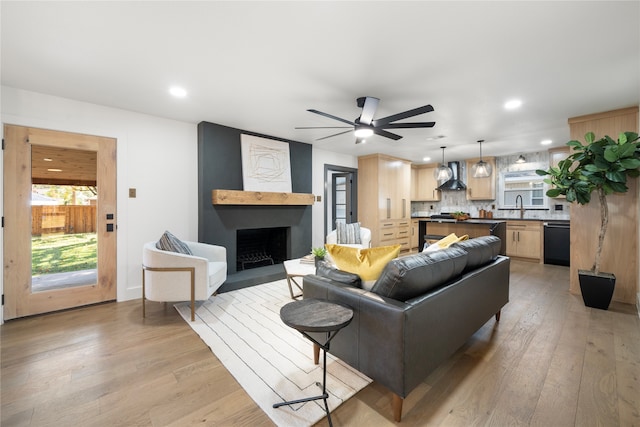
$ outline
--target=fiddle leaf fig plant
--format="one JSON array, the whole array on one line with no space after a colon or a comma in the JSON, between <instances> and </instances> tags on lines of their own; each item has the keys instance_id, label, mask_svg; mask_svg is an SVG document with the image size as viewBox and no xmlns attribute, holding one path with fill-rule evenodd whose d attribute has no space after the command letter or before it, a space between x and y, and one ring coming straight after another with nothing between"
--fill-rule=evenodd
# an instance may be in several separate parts
<instances>
[{"instance_id":1,"label":"fiddle leaf fig plant","mask_svg":"<svg viewBox=\"0 0 640 427\"><path fill-rule=\"evenodd\" d=\"M544 181L552 187L545 193L550 197L566 196L567 201L585 205L591 202L591 195L595 191L599 199L601 221L597 248L593 265L591 271L597 275L600 271L600 260L604 238L609 224L607 196L614 193L624 193L628 192L627 179L640 176L640 140L636 132L626 132L620 133L617 141L607 136L596 140L593 132L589 132L585 136L586 145L574 139L566 144L574 150L567 158L559 162L557 167L552 167L547 170L537 170L537 175L548 176Z\"/></svg>"}]
</instances>

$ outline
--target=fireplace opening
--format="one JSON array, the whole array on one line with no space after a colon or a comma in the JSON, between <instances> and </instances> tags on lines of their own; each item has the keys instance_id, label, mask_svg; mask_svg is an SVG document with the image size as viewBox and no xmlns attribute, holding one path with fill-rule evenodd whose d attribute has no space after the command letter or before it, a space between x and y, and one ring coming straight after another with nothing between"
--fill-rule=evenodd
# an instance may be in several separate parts
<instances>
[{"instance_id":1,"label":"fireplace opening","mask_svg":"<svg viewBox=\"0 0 640 427\"><path fill-rule=\"evenodd\" d=\"M242 229L236 231L236 271L240 271L269 265L282 264L287 258L288 227L276 227L277 228Z\"/></svg>"}]
</instances>

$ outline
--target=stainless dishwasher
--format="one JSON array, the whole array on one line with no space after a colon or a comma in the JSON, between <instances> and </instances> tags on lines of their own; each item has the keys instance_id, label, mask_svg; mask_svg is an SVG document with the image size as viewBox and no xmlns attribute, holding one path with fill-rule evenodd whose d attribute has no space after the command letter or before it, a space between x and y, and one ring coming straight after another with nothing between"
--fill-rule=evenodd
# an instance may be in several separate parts
<instances>
[{"instance_id":1,"label":"stainless dishwasher","mask_svg":"<svg viewBox=\"0 0 640 427\"><path fill-rule=\"evenodd\" d=\"M544 264L550 264L569 266L570 264L570 221L555 220L553 221L548 221L543 223L544 231Z\"/></svg>"}]
</instances>

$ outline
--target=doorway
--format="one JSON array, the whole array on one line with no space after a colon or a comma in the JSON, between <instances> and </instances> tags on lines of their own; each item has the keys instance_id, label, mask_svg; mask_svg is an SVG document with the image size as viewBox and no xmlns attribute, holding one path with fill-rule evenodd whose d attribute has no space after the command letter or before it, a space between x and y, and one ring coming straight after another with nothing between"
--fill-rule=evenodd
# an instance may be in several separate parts
<instances>
[{"instance_id":1,"label":"doorway","mask_svg":"<svg viewBox=\"0 0 640 427\"><path fill-rule=\"evenodd\" d=\"M337 222L348 223L357 222L357 169L350 168L332 165L325 165L325 204L326 208L325 215L325 236L331 231L335 229Z\"/></svg>"},{"instance_id":2,"label":"doorway","mask_svg":"<svg viewBox=\"0 0 640 427\"><path fill-rule=\"evenodd\" d=\"M116 297L116 139L9 125L5 125L4 182L4 266L5 320L112 300Z\"/></svg>"}]
</instances>

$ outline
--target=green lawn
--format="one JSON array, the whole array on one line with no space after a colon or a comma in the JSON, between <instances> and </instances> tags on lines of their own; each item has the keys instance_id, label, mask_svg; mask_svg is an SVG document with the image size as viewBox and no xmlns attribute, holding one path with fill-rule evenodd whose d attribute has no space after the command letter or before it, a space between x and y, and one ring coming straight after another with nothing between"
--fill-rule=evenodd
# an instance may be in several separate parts
<instances>
[{"instance_id":1,"label":"green lawn","mask_svg":"<svg viewBox=\"0 0 640 427\"><path fill-rule=\"evenodd\" d=\"M46 274L92 269L97 268L97 238L95 233L52 235L37 237L32 237L32 275L35 276Z\"/></svg>"}]
</instances>

